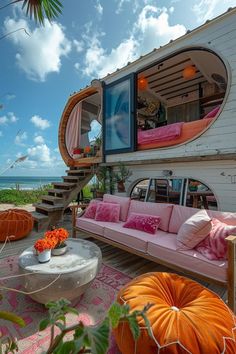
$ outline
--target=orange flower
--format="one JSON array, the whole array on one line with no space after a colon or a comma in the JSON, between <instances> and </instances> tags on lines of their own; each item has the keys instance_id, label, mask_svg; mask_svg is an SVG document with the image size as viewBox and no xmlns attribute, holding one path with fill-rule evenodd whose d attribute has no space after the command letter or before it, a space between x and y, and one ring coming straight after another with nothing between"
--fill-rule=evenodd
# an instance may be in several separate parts
<instances>
[{"instance_id":1,"label":"orange flower","mask_svg":"<svg viewBox=\"0 0 236 354\"><path fill-rule=\"evenodd\" d=\"M35 242L34 247L39 253L43 252L43 251L51 249L55 247L55 242L52 241L54 240L47 239L43 238L45 239L40 239Z\"/></svg>"},{"instance_id":2,"label":"orange flower","mask_svg":"<svg viewBox=\"0 0 236 354\"><path fill-rule=\"evenodd\" d=\"M44 237L49 240L51 240L55 243L55 247L59 246L62 243L68 238L69 234L67 230L63 228L59 228L57 229L53 229L55 230L45 232Z\"/></svg>"},{"instance_id":3,"label":"orange flower","mask_svg":"<svg viewBox=\"0 0 236 354\"><path fill-rule=\"evenodd\" d=\"M91 151L91 147L90 146L86 146L85 148L84 146L84 153L90 153Z\"/></svg>"}]
</instances>

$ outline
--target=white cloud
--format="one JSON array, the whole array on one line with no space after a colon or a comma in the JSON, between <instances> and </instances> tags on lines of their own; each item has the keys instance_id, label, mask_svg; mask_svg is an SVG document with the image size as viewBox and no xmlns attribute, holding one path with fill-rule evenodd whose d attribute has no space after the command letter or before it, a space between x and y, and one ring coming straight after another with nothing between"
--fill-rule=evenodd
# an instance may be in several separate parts
<instances>
[{"instance_id":1,"label":"white cloud","mask_svg":"<svg viewBox=\"0 0 236 354\"><path fill-rule=\"evenodd\" d=\"M174 12L174 7L172 5L169 9L169 12L172 13Z\"/></svg>"},{"instance_id":2,"label":"white cloud","mask_svg":"<svg viewBox=\"0 0 236 354\"><path fill-rule=\"evenodd\" d=\"M84 44L83 41L79 41L75 39L74 41L73 39L73 44L76 49L77 52L80 53L82 52L84 48Z\"/></svg>"},{"instance_id":3,"label":"white cloud","mask_svg":"<svg viewBox=\"0 0 236 354\"><path fill-rule=\"evenodd\" d=\"M182 24L170 25L169 21L169 17L173 10L173 6L169 10L166 8L160 8L150 5L145 5L139 14L137 21L132 25L133 29L128 38L126 38L109 52L104 48L103 48L100 37L104 35L104 33L100 34L94 32L90 25L87 26L87 32L83 35L84 43L91 43L85 50L84 67L79 69L86 75L91 77L94 76L103 77L108 73L112 73L117 69L136 59L141 55L145 54L154 49L154 47L158 47L167 43L172 39L173 40L185 34L186 29Z\"/></svg>"},{"instance_id":4,"label":"white cloud","mask_svg":"<svg viewBox=\"0 0 236 354\"><path fill-rule=\"evenodd\" d=\"M51 25L47 20L44 27L37 27L31 31L27 21L23 19L13 19L8 17L4 22L4 29L5 33L11 32L19 28L24 28L30 35L28 37L24 31L19 31L8 37L16 47L17 51L16 58L17 65L25 72L28 78L38 81L45 81L48 74L54 72L59 72L61 65L61 58L69 53L71 49L71 43L66 37L64 31L65 29L60 24L53 22Z\"/></svg>"},{"instance_id":5,"label":"white cloud","mask_svg":"<svg viewBox=\"0 0 236 354\"><path fill-rule=\"evenodd\" d=\"M28 137L26 132L23 132L23 133L16 135L15 140L15 144L21 146L25 146L25 143L24 143L27 139Z\"/></svg>"},{"instance_id":6,"label":"white cloud","mask_svg":"<svg viewBox=\"0 0 236 354\"><path fill-rule=\"evenodd\" d=\"M38 162L42 162L47 164L51 162L51 158L50 151L49 147L45 144L41 144L27 149L27 153L29 157L30 160Z\"/></svg>"},{"instance_id":7,"label":"white cloud","mask_svg":"<svg viewBox=\"0 0 236 354\"><path fill-rule=\"evenodd\" d=\"M13 112L9 112L5 115L0 117L0 125L3 125L12 123L16 123L19 119L20 118L17 118Z\"/></svg>"},{"instance_id":8,"label":"white cloud","mask_svg":"<svg viewBox=\"0 0 236 354\"><path fill-rule=\"evenodd\" d=\"M35 135L34 142L37 144L43 144L44 142L44 138L42 136L38 135L36 137Z\"/></svg>"},{"instance_id":9,"label":"white cloud","mask_svg":"<svg viewBox=\"0 0 236 354\"><path fill-rule=\"evenodd\" d=\"M30 120L36 127L43 130L49 128L51 126L50 122L46 119L44 119L37 115L34 115Z\"/></svg>"},{"instance_id":10,"label":"white cloud","mask_svg":"<svg viewBox=\"0 0 236 354\"><path fill-rule=\"evenodd\" d=\"M100 0L97 0L95 6L95 8L100 16L101 15L103 14L103 8L100 2L98 1Z\"/></svg>"},{"instance_id":11,"label":"white cloud","mask_svg":"<svg viewBox=\"0 0 236 354\"><path fill-rule=\"evenodd\" d=\"M193 11L195 14L198 22L204 22L209 19L211 19L216 16L227 10L227 8L232 6L233 8L235 5L235 0L226 0L223 2L220 0L199 0L201 1L196 1L196 3L193 7Z\"/></svg>"}]
</instances>

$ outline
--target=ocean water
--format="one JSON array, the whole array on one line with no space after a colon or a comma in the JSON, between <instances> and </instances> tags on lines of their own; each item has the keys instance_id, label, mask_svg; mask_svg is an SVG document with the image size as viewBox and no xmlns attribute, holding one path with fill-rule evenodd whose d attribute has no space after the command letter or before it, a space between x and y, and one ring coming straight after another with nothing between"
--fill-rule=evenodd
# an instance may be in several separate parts
<instances>
[{"instance_id":1,"label":"ocean water","mask_svg":"<svg viewBox=\"0 0 236 354\"><path fill-rule=\"evenodd\" d=\"M63 181L61 177L28 177L14 176L8 177L4 176L0 176L0 190L5 189L16 189L18 185L20 189L29 190L36 189L45 185L51 184L53 182Z\"/></svg>"}]
</instances>

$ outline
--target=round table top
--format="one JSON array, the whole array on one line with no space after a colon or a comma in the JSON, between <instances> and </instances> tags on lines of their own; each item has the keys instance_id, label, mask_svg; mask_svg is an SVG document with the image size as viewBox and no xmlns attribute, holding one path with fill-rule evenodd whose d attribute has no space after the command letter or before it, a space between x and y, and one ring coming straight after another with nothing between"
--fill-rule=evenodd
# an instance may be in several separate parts
<instances>
[{"instance_id":1,"label":"round table top","mask_svg":"<svg viewBox=\"0 0 236 354\"><path fill-rule=\"evenodd\" d=\"M61 274L75 272L81 270L86 267L90 266L94 263L96 263L103 258L100 249L96 244L86 240L72 239L66 240L67 246L67 250L65 254L60 256L52 256L49 262L45 263L39 263L36 254L35 250L33 246L26 249L19 257L19 265L25 271L49 274Z\"/></svg>"}]
</instances>

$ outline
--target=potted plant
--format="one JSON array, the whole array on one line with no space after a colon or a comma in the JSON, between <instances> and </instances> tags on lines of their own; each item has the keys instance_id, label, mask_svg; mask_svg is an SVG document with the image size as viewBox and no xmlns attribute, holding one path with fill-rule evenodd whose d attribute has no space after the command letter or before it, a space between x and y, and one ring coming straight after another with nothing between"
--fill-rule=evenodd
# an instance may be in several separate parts
<instances>
[{"instance_id":1,"label":"potted plant","mask_svg":"<svg viewBox=\"0 0 236 354\"><path fill-rule=\"evenodd\" d=\"M98 198L102 198L105 193L106 193L108 189L107 186L108 174L108 170L106 166L101 166L98 168L97 175L98 183L96 189L96 197Z\"/></svg>"},{"instance_id":2,"label":"potted plant","mask_svg":"<svg viewBox=\"0 0 236 354\"><path fill-rule=\"evenodd\" d=\"M50 239L42 238L44 239L39 239L35 242L34 247L37 253L37 255L39 263L44 263L50 261L51 257L51 250L55 247L56 243L56 240L54 239Z\"/></svg>"},{"instance_id":3,"label":"potted plant","mask_svg":"<svg viewBox=\"0 0 236 354\"><path fill-rule=\"evenodd\" d=\"M118 171L119 172L114 173L114 177L116 182L117 182L117 188L118 192L125 192L125 184L124 184L132 174L132 172L123 164L125 163L119 162Z\"/></svg>"},{"instance_id":4,"label":"potted plant","mask_svg":"<svg viewBox=\"0 0 236 354\"><path fill-rule=\"evenodd\" d=\"M101 156L102 154L101 148L102 144L102 140L101 136L97 136L95 139L94 149L95 151L95 155L97 156Z\"/></svg>"},{"instance_id":5,"label":"potted plant","mask_svg":"<svg viewBox=\"0 0 236 354\"><path fill-rule=\"evenodd\" d=\"M46 240L50 240L54 243L54 247L53 247L51 252L53 256L61 255L65 253L67 249L67 245L64 241L68 238L69 234L67 230L63 228L57 228L53 227L51 231L49 231L45 232L44 236Z\"/></svg>"},{"instance_id":6,"label":"potted plant","mask_svg":"<svg viewBox=\"0 0 236 354\"><path fill-rule=\"evenodd\" d=\"M83 148L79 147L75 147L73 150L73 158L75 159L83 157L83 152L84 152Z\"/></svg>"}]
</instances>

